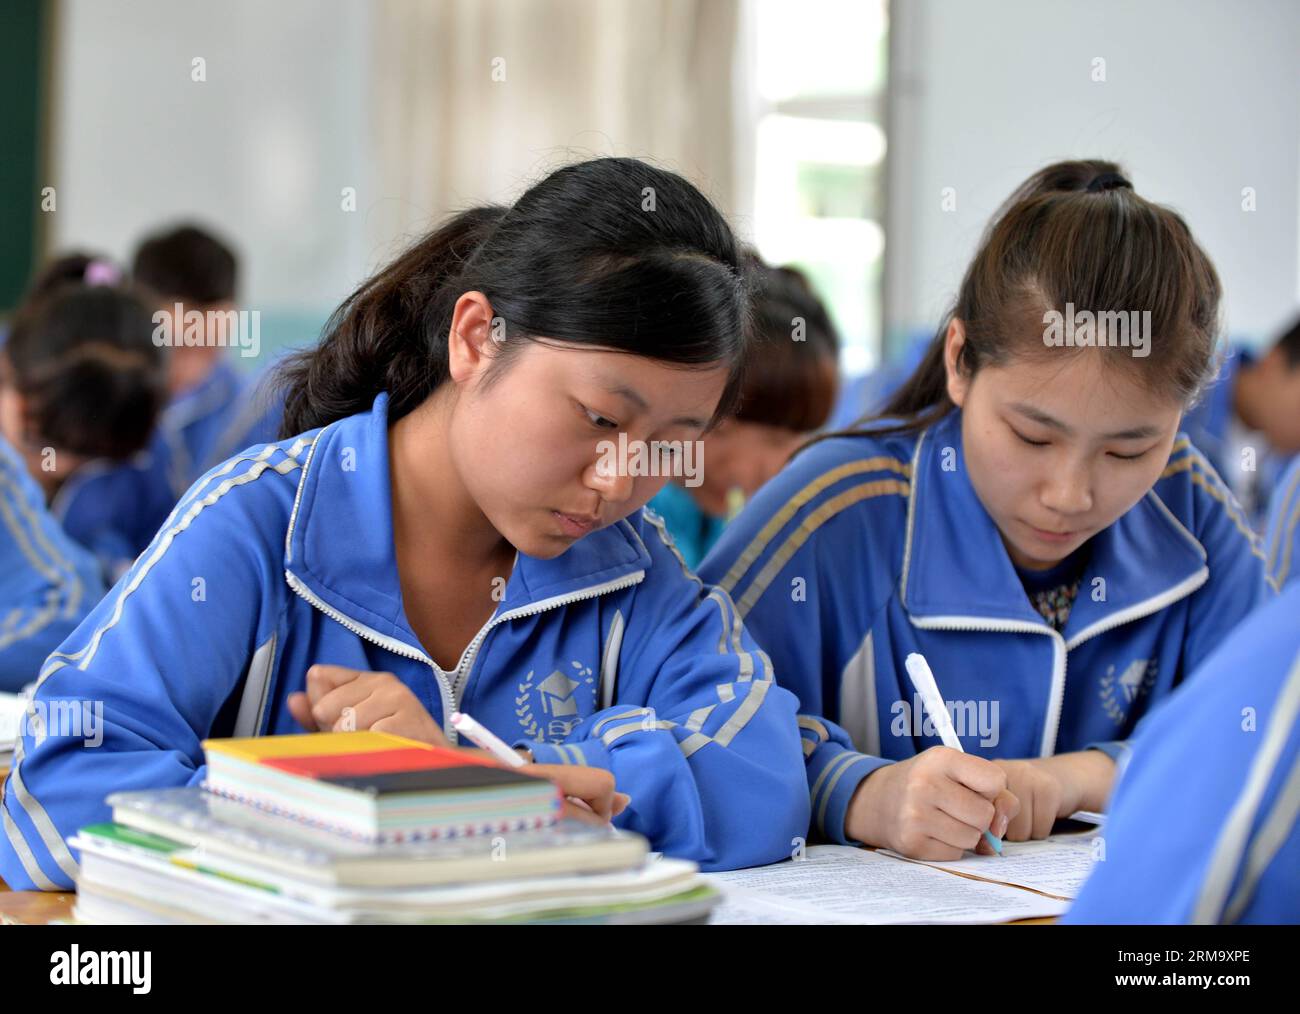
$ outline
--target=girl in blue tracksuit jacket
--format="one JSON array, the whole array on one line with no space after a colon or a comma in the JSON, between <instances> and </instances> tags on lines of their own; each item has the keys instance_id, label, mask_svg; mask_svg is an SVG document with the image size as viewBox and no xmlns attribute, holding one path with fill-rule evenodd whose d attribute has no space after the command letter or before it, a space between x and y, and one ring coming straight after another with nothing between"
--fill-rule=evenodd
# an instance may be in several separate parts
<instances>
[{"instance_id":1,"label":"girl in blue tracksuit jacket","mask_svg":"<svg viewBox=\"0 0 1300 1014\"><path fill-rule=\"evenodd\" d=\"M1219 289L1213 268L1177 215L1140 197L1110 162L1074 162L1049 166L1027 181L996 217L963 281L954 309L917 371L879 419L855 435L830 436L803 449L730 526L699 572L732 596L743 621L774 660L779 679L798 695L814 830L834 841L883 845L919 858L946 859L981 844L982 831L1017 840L1046 836L1058 815L1104 806L1125 740L1146 709L1180 683L1232 626L1266 595L1261 547L1220 478L1176 428L1182 410L1210 369ZM944 749L915 694L904 661L914 651L926 657L966 753ZM1088 318L1106 321L1105 347L1087 343ZM1146 308L1133 320L1098 313Z\"/></svg>"},{"instance_id":2,"label":"girl in blue tracksuit jacket","mask_svg":"<svg viewBox=\"0 0 1300 1014\"><path fill-rule=\"evenodd\" d=\"M104 590L94 558L64 533L46 509L42 492L8 442L0 438L0 690L13 692L36 680L43 661L80 623L102 596Z\"/></svg>"},{"instance_id":3,"label":"girl in blue tracksuit jacket","mask_svg":"<svg viewBox=\"0 0 1300 1014\"><path fill-rule=\"evenodd\" d=\"M64 838L107 813L103 798L115 790L201 783L205 737L367 727L453 745L452 712L465 710L568 786L612 779L629 801L615 823L646 835L655 849L716 869L765 863L787 856L809 821L793 696L774 682L772 664L744 630L731 600L687 572L655 516L640 509L666 478L607 455L609 443L689 442L731 407L744 340L745 287L732 234L713 206L682 178L630 159L602 159L559 169L511 206L462 212L360 287L337 313L323 341L288 366L285 429L299 435L241 453L210 472L190 489L128 574L44 666L33 709L62 701L102 703L102 744L93 748L59 730L38 728L22 740L5 791L0 876L12 886L66 887L77 869Z\"/></svg>"},{"instance_id":4,"label":"girl in blue tracksuit jacket","mask_svg":"<svg viewBox=\"0 0 1300 1014\"><path fill-rule=\"evenodd\" d=\"M209 452L237 414L248 392L248 383L229 362L219 361L198 384L173 396L159 419L159 435L168 445L170 465L168 477L178 498L190 484L208 470L203 465L208 462Z\"/></svg>"},{"instance_id":5,"label":"girl in blue tracksuit jacket","mask_svg":"<svg viewBox=\"0 0 1300 1014\"><path fill-rule=\"evenodd\" d=\"M85 462L68 477L50 502L51 511L71 536L94 552L111 581L119 577L148 543L189 485L209 469L245 447L275 439L283 408L277 404L266 406L253 394L254 383L241 378L232 366L220 362L210 375L194 387L172 398L160 415L147 447L125 461L106 459ZM211 456L210 448L220 442L226 450L220 457Z\"/></svg>"},{"instance_id":6,"label":"girl in blue tracksuit jacket","mask_svg":"<svg viewBox=\"0 0 1300 1014\"><path fill-rule=\"evenodd\" d=\"M1289 467L1278 484L1270 506L1265 539L1268 572L1272 581L1279 589L1300 579L1300 456Z\"/></svg>"},{"instance_id":7,"label":"girl in blue tracksuit jacket","mask_svg":"<svg viewBox=\"0 0 1300 1014\"><path fill-rule=\"evenodd\" d=\"M0 421L10 445L25 459L29 473L39 481L52 513L70 537L97 556L110 583L144 547L177 499L166 480L166 449L152 433L166 395L166 367L162 349L154 345L152 315L137 291L116 285L117 269L104 261L73 254L58 259L46 268L16 314L3 354L2 388L8 407Z\"/></svg>"},{"instance_id":8,"label":"girl in blue tracksuit jacket","mask_svg":"<svg viewBox=\"0 0 1300 1014\"><path fill-rule=\"evenodd\" d=\"M1196 673L1193 682L1145 720L1135 736L1131 758L1122 773L1104 832L1105 861L1098 863L1064 921L1071 923L1300 923L1300 688L1300 585L1293 585L1241 624Z\"/></svg>"},{"instance_id":9,"label":"girl in blue tracksuit jacket","mask_svg":"<svg viewBox=\"0 0 1300 1014\"><path fill-rule=\"evenodd\" d=\"M1254 528L1262 529L1281 474L1285 470L1296 450L1294 443L1300 432L1288 407L1294 403L1300 379L1300 365L1290 366L1288 346L1300 347L1300 323L1260 358L1250 347L1229 345L1212 381L1208 382L1198 402L1186 413L1181 427L1232 490ZM1248 413L1257 429L1251 429L1241 418ZM1249 469L1243 467L1243 453L1250 451Z\"/></svg>"},{"instance_id":10,"label":"girl in blue tracksuit jacket","mask_svg":"<svg viewBox=\"0 0 1300 1014\"><path fill-rule=\"evenodd\" d=\"M94 555L106 580L111 584L126 570L151 539L176 502L178 496L172 484L172 454L162 431L156 428L146 447L124 461L103 457L84 461L62 482L50 501L49 510L68 535Z\"/></svg>"}]
</instances>

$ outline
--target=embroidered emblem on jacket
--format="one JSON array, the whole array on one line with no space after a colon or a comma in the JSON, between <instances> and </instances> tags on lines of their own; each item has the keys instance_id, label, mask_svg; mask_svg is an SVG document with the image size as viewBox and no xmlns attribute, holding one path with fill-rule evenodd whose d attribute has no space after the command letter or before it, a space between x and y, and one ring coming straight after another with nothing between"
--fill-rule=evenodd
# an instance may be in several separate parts
<instances>
[{"instance_id":1,"label":"embroidered emblem on jacket","mask_svg":"<svg viewBox=\"0 0 1300 1014\"><path fill-rule=\"evenodd\" d=\"M526 737L536 741L563 742L572 729L594 710L596 694L595 679L592 669L577 661L570 661L571 675L557 668L540 681L531 669L524 682L518 684L519 694L515 699L516 707L515 712Z\"/></svg>"}]
</instances>

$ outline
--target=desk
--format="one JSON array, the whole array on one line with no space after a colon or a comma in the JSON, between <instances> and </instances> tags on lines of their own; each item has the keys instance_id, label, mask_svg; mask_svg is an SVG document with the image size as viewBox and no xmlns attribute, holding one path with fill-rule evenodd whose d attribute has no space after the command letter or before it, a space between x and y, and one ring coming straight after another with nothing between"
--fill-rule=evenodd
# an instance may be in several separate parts
<instances>
[{"instance_id":1,"label":"desk","mask_svg":"<svg viewBox=\"0 0 1300 1014\"><path fill-rule=\"evenodd\" d=\"M0 883L0 925L43 925L52 921L70 919L75 896L70 893L50 893L34 891L11 892ZM1057 921L1053 918L1025 919L1002 925L1048 925Z\"/></svg>"},{"instance_id":2,"label":"desk","mask_svg":"<svg viewBox=\"0 0 1300 1014\"><path fill-rule=\"evenodd\" d=\"M18 924L29 925L42 925L56 920L69 918L75 898L73 893L56 893L36 891L12 892L4 882L0 879L0 925ZM0 768L0 788L8 773L8 768Z\"/></svg>"},{"instance_id":3,"label":"desk","mask_svg":"<svg viewBox=\"0 0 1300 1014\"><path fill-rule=\"evenodd\" d=\"M35 891L12 892L0 879L0 924L42 925L52 921L70 919L75 896L71 893L55 893ZM1020 920L1009 925L1037 925L1054 923L1056 918L1043 918ZM8 770L0 769L0 787Z\"/></svg>"},{"instance_id":4,"label":"desk","mask_svg":"<svg viewBox=\"0 0 1300 1014\"><path fill-rule=\"evenodd\" d=\"M12 892L0 881L0 925L43 925L53 921L70 919L75 896L71 893L51 893L36 891ZM1056 918L1036 918L1016 921L1005 925L1047 925L1056 922Z\"/></svg>"},{"instance_id":5,"label":"desk","mask_svg":"<svg viewBox=\"0 0 1300 1014\"><path fill-rule=\"evenodd\" d=\"M70 919L75 896L71 893L53 893L37 891L12 892L0 881L0 925L43 925L53 921Z\"/></svg>"}]
</instances>

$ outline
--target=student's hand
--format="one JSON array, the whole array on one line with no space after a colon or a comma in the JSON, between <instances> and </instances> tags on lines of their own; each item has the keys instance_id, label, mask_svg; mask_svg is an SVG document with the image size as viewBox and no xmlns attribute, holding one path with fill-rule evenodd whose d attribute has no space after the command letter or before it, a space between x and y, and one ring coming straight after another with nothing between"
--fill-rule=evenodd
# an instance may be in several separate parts
<instances>
[{"instance_id":1,"label":"student's hand","mask_svg":"<svg viewBox=\"0 0 1300 1014\"><path fill-rule=\"evenodd\" d=\"M340 666L317 664L308 669L306 680L306 691L289 694L287 702L291 714L308 732L368 730L388 733L443 747L450 745L440 726L411 690L392 673L362 671Z\"/></svg>"},{"instance_id":2,"label":"student's hand","mask_svg":"<svg viewBox=\"0 0 1300 1014\"><path fill-rule=\"evenodd\" d=\"M1007 836L1012 841L1047 838L1055 821L1080 809L1102 810L1113 778L1115 765L1106 754L1096 750L1085 751L1021 760L999 760L994 762L1006 772L1009 789L1022 801L1020 810L1009 826Z\"/></svg>"},{"instance_id":3,"label":"student's hand","mask_svg":"<svg viewBox=\"0 0 1300 1014\"><path fill-rule=\"evenodd\" d=\"M610 772L599 768L570 765L530 764L518 769L522 772L543 777L557 784L566 797L563 815L589 823L603 825L622 812L630 801L630 796L616 791L614 775ZM571 800L581 800L585 808Z\"/></svg>"},{"instance_id":4,"label":"student's hand","mask_svg":"<svg viewBox=\"0 0 1300 1014\"><path fill-rule=\"evenodd\" d=\"M937 861L956 860L967 850L990 851L982 836L987 829L1000 839L1021 807L1018 798L1008 789L1007 776L997 763L940 746L931 748L907 760L880 767L862 781L851 800L845 819L846 835L865 844L886 847L910 858Z\"/></svg>"}]
</instances>

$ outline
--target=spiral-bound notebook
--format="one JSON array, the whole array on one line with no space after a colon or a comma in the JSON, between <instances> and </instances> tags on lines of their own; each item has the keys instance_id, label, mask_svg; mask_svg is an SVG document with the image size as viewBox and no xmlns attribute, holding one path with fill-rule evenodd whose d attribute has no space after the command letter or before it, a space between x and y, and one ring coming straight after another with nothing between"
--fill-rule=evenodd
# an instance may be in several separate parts
<instances>
[{"instance_id":1,"label":"spiral-bound notebook","mask_svg":"<svg viewBox=\"0 0 1300 1014\"><path fill-rule=\"evenodd\" d=\"M541 828L556 822L563 802L557 788L549 782L463 751L439 748L393 735L365 731L204 741L207 770L205 787L217 794L336 833L371 841L404 841Z\"/></svg>"},{"instance_id":2,"label":"spiral-bound notebook","mask_svg":"<svg viewBox=\"0 0 1300 1014\"><path fill-rule=\"evenodd\" d=\"M540 875L597 872L631 868L644 861L649 849L642 837L572 820L562 820L546 828L489 835L397 842L369 842L350 838L192 787L116 793L106 799L116 823L314 883L355 887L424 886Z\"/></svg>"}]
</instances>

